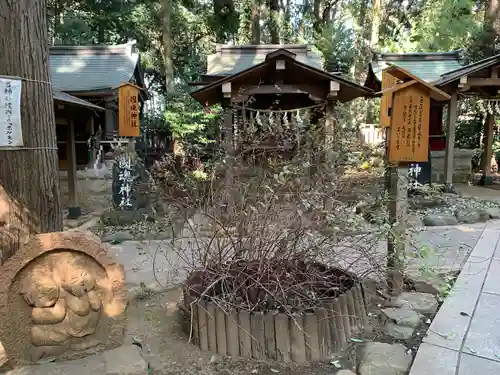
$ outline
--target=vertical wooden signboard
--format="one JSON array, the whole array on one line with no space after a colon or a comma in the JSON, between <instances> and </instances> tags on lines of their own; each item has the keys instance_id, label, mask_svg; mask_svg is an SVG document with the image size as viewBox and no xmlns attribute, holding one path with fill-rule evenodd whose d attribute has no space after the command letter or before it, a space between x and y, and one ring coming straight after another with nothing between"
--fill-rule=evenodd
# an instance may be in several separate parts
<instances>
[{"instance_id":1,"label":"vertical wooden signboard","mask_svg":"<svg viewBox=\"0 0 500 375\"><path fill-rule=\"evenodd\" d=\"M381 99L380 108L380 126L385 129L391 125L391 120L390 113L392 105L393 99L393 94L391 91L390 93L384 94ZM392 75L386 71L382 71L382 90L388 89L396 85L398 80Z\"/></svg>"},{"instance_id":2,"label":"vertical wooden signboard","mask_svg":"<svg viewBox=\"0 0 500 375\"><path fill-rule=\"evenodd\" d=\"M133 84L125 83L118 88L118 102L119 106L118 113L119 117L118 132L119 137L138 137L140 134L139 102L139 88Z\"/></svg>"},{"instance_id":3,"label":"vertical wooden signboard","mask_svg":"<svg viewBox=\"0 0 500 375\"><path fill-rule=\"evenodd\" d=\"M388 159L390 163L407 163L424 162L428 161L430 99L429 90L419 84L415 84L404 88L394 93L391 121L391 126L389 134L389 152Z\"/></svg>"}]
</instances>

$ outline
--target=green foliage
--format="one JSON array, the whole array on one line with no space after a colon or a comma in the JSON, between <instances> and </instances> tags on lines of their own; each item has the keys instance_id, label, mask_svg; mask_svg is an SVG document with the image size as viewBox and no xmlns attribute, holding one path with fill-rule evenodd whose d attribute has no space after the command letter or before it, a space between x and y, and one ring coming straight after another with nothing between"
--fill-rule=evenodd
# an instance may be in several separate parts
<instances>
[{"instance_id":1,"label":"green foliage","mask_svg":"<svg viewBox=\"0 0 500 375\"><path fill-rule=\"evenodd\" d=\"M169 103L165 112L164 117L166 124L176 139L182 139L183 143L184 151L191 155L195 155L207 157L213 152L213 145L219 134L218 126L221 112L221 108L217 106L206 110L202 109L186 92L181 92L175 97L170 97Z\"/></svg>"},{"instance_id":2,"label":"green foliage","mask_svg":"<svg viewBox=\"0 0 500 375\"><path fill-rule=\"evenodd\" d=\"M474 11L476 3L474 0L435 0L426 3L411 32L410 38L415 50L428 51L445 51L466 48L470 42L471 38L479 32L481 21L476 15Z\"/></svg>"},{"instance_id":3,"label":"green foliage","mask_svg":"<svg viewBox=\"0 0 500 375\"><path fill-rule=\"evenodd\" d=\"M351 67L354 63L356 55L355 44L355 40L352 35L352 31L345 26L345 19L336 19L330 24L321 29L321 33L316 38L316 46L322 53L325 59L324 68L330 72L336 72L349 73Z\"/></svg>"}]
</instances>

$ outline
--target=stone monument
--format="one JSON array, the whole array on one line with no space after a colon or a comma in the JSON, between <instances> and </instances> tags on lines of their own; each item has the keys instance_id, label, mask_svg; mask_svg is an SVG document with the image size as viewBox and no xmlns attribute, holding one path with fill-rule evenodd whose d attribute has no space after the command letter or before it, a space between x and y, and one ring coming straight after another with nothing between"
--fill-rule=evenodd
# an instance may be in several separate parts
<instances>
[{"instance_id":1,"label":"stone monument","mask_svg":"<svg viewBox=\"0 0 500 375\"><path fill-rule=\"evenodd\" d=\"M28 364L43 361L76 359L103 350L117 347L123 343L127 297L123 267L114 261L96 236L88 233L76 232L59 232L36 235L29 241L0 268L0 340L12 365Z\"/></svg>"}]
</instances>

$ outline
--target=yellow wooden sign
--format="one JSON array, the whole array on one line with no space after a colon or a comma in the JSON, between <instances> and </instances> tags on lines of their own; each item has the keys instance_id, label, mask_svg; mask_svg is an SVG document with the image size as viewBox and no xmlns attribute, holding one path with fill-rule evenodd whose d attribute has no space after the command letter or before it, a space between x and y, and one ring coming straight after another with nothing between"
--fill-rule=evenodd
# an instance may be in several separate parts
<instances>
[{"instance_id":1,"label":"yellow wooden sign","mask_svg":"<svg viewBox=\"0 0 500 375\"><path fill-rule=\"evenodd\" d=\"M121 137L138 137L140 134L139 102L139 94L140 88L130 83L125 83L118 88L118 113L119 117L118 130L118 135Z\"/></svg>"},{"instance_id":2,"label":"yellow wooden sign","mask_svg":"<svg viewBox=\"0 0 500 375\"><path fill-rule=\"evenodd\" d=\"M428 161L429 133L430 103L430 90L416 82L412 84L393 92L393 96L391 122L389 136L389 153L388 158L390 163L399 163L424 162Z\"/></svg>"},{"instance_id":3,"label":"yellow wooden sign","mask_svg":"<svg viewBox=\"0 0 500 375\"><path fill-rule=\"evenodd\" d=\"M382 128L386 128L390 126L391 122L390 115L391 105L392 107L393 96L392 91L383 95L381 99L380 108L380 119L379 123ZM382 90L389 89L397 84L398 79L386 71L382 71Z\"/></svg>"}]
</instances>

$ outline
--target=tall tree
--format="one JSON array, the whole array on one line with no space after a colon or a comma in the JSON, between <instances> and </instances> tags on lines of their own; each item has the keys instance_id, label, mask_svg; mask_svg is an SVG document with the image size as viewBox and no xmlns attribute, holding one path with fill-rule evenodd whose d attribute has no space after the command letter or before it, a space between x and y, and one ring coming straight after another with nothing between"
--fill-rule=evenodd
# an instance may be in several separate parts
<instances>
[{"instance_id":1,"label":"tall tree","mask_svg":"<svg viewBox=\"0 0 500 375\"><path fill-rule=\"evenodd\" d=\"M500 0L487 0L486 3L485 15L484 24L484 47L486 56L491 56L495 54L496 50L496 44L498 41L499 32L498 31L498 19L500 8Z\"/></svg>"},{"instance_id":2,"label":"tall tree","mask_svg":"<svg viewBox=\"0 0 500 375\"><path fill-rule=\"evenodd\" d=\"M271 41L272 44L279 44L280 42L279 16L280 8L279 0L268 0L269 14L269 22L268 22Z\"/></svg>"},{"instance_id":3,"label":"tall tree","mask_svg":"<svg viewBox=\"0 0 500 375\"><path fill-rule=\"evenodd\" d=\"M165 85L167 93L170 94L172 93L174 86L174 78L173 55L172 28L172 0L162 0L162 11L163 33L163 48L165 75Z\"/></svg>"},{"instance_id":4,"label":"tall tree","mask_svg":"<svg viewBox=\"0 0 500 375\"><path fill-rule=\"evenodd\" d=\"M60 197L56 135L52 91L50 80L48 52L48 39L46 13L46 0L0 0L0 50L2 54L0 61L0 75L23 77L21 102L21 114L24 149L12 150L0 150L0 255L4 261L17 251L23 242L33 233L61 231L63 227L62 213Z\"/></svg>"},{"instance_id":5,"label":"tall tree","mask_svg":"<svg viewBox=\"0 0 500 375\"><path fill-rule=\"evenodd\" d=\"M251 38L251 43L254 44L260 44L261 38L260 22L261 18L261 0L253 0L252 3L252 11L251 16L252 21Z\"/></svg>"},{"instance_id":6,"label":"tall tree","mask_svg":"<svg viewBox=\"0 0 500 375\"><path fill-rule=\"evenodd\" d=\"M372 6L372 19L370 45L371 48L374 49L378 46L379 37L380 33L380 25L382 17L383 4L383 0L374 0Z\"/></svg>"}]
</instances>

